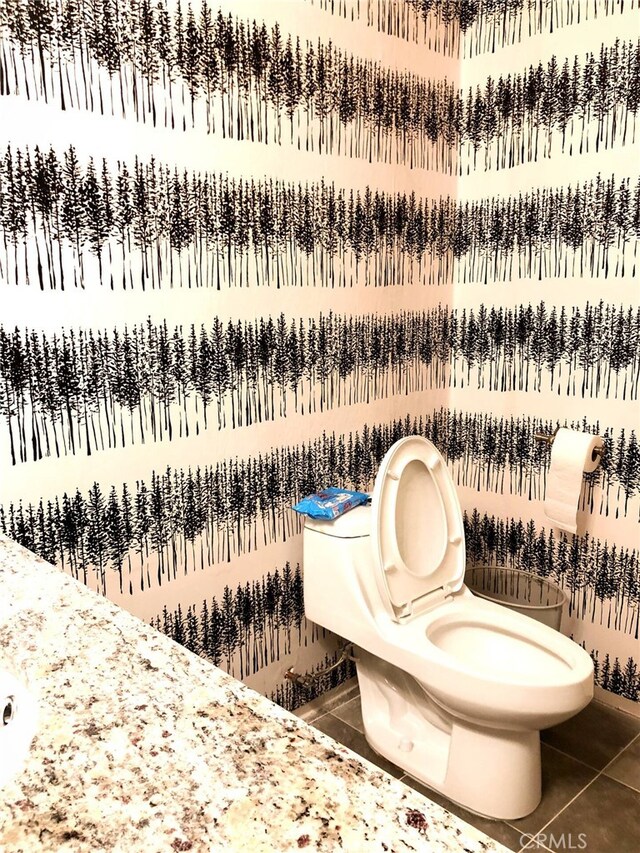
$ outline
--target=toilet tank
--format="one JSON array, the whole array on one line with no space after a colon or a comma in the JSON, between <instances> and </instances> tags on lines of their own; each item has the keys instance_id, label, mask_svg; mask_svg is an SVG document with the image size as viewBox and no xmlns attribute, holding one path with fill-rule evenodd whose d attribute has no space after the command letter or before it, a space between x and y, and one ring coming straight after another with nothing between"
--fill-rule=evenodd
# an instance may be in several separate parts
<instances>
[{"instance_id":1,"label":"toilet tank","mask_svg":"<svg viewBox=\"0 0 640 853\"><path fill-rule=\"evenodd\" d=\"M305 615L312 621L350 640L354 622L366 618L367 603L366 578L371 576L370 507L361 505L333 520L306 519L303 535L303 572Z\"/></svg>"}]
</instances>

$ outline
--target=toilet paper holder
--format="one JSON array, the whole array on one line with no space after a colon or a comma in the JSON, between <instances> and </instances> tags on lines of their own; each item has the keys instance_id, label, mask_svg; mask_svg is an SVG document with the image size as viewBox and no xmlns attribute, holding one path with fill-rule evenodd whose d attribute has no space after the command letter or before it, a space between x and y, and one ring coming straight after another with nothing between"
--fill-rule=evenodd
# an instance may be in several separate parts
<instances>
[{"instance_id":1,"label":"toilet paper holder","mask_svg":"<svg viewBox=\"0 0 640 853\"><path fill-rule=\"evenodd\" d=\"M550 447L553 443L560 426L558 424L552 434L540 433L534 433L534 439L544 442ZM593 449L592 456L593 461L595 462L595 457L599 457L601 461L605 454L605 448L604 444Z\"/></svg>"}]
</instances>

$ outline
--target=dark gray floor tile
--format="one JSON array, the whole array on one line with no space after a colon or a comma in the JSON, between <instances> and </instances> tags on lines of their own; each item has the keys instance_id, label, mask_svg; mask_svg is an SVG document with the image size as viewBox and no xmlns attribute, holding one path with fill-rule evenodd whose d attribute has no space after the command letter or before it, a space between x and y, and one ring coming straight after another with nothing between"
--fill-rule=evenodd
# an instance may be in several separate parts
<instances>
[{"instance_id":1,"label":"dark gray floor tile","mask_svg":"<svg viewBox=\"0 0 640 853\"><path fill-rule=\"evenodd\" d=\"M601 775L544 829L540 837L543 844L557 850L562 844L565 851L572 842L574 850L580 849L583 840L585 853L636 853L640 848L640 825L637 818L640 813L640 793L605 776Z\"/></svg>"},{"instance_id":2,"label":"dark gray floor tile","mask_svg":"<svg viewBox=\"0 0 640 853\"><path fill-rule=\"evenodd\" d=\"M364 734L364 727L362 715L361 701L359 695L346 703L332 710L333 715L355 728Z\"/></svg>"},{"instance_id":3,"label":"dark gray floor tile","mask_svg":"<svg viewBox=\"0 0 640 853\"><path fill-rule=\"evenodd\" d=\"M452 802L439 793L430 789L411 777L404 775L401 780L422 794L428 799L437 804L500 843L510 850L517 851L528 841L528 837L521 839L522 832L501 821L494 821L471 812Z\"/></svg>"},{"instance_id":4,"label":"dark gray floor tile","mask_svg":"<svg viewBox=\"0 0 640 853\"><path fill-rule=\"evenodd\" d=\"M640 791L640 738L636 738L634 742L604 770L604 774L622 783Z\"/></svg>"},{"instance_id":5,"label":"dark gray floor tile","mask_svg":"<svg viewBox=\"0 0 640 853\"><path fill-rule=\"evenodd\" d=\"M396 778L402 776L404 771L375 752L366 742L365 735L330 713L314 721L313 726L331 737Z\"/></svg>"},{"instance_id":6,"label":"dark gray floor tile","mask_svg":"<svg viewBox=\"0 0 640 853\"><path fill-rule=\"evenodd\" d=\"M542 732L541 737L544 742L566 753L596 769L600 770L631 742L640 731L640 720L629 715L598 703L593 702L576 716L557 726Z\"/></svg>"},{"instance_id":7,"label":"dark gray floor tile","mask_svg":"<svg viewBox=\"0 0 640 853\"><path fill-rule=\"evenodd\" d=\"M395 776L427 797L513 851L545 853L556 851L559 844L577 849L584 835L586 843L585 853L624 853L640 849L640 831L636 829L636 817L640 809L640 720L598 703L593 703L576 717L542 734L543 795L541 803L533 814L517 821L493 821L470 812L408 776L402 775L403 771L374 752L364 738L360 701L357 686L333 706L331 712L313 722L315 726L363 757ZM602 770L610 762L610 766L593 782L597 770Z\"/></svg>"},{"instance_id":8,"label":"dark gray floor tile","mask_svg":"<svg viewBox=\"0 0 640 853\"><path fill-rule=\"evenodd\" d=\"M588 784L595 778L598 772L568 755L543 744L541 749L542 769L542 799L536 810L532 814L520 819L507 821L511 826L523 833L536 834Z\"/></svg>"},{"instance_id":9,"label":"dark gray floor tile","mask_svg":"<svg viewBox=\"0 0 640 853\"><path fill-rule=\"evenodd\" d=\"M551 851L541 843L539 839L534 838L524 847L522 849L519 853L555 853L555 851Z\"/></svg>"}]
</instances>

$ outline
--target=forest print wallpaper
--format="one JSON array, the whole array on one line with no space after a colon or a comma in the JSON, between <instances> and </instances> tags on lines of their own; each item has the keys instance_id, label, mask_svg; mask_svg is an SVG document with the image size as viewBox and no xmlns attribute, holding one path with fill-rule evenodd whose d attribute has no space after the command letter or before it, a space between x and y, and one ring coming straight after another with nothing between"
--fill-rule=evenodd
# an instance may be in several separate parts
<instances>
[{"instance_id":1,"label":"forest print wallpaper","mask_svg":"<svg viewBox=\"0 0 640 853\"><path fill-rule=\"evenodd\" d=\"M600 697L639 713L640 485L639 427L640 49L637 0L193 0L0 0L0 530L291 710L355 673L347 663L305 691L283 678L288 667L312 673L337 659L337 639L304 618L301 524L291 505L321 485L371 488L380 461L393 441L415 432L433 440L448 460L464 511L468 562L515 566L547 577L564 587L570 600L562 628L593 655ZM584 480L577 537L549 526L542 509L551 452L533 437L560 424L602 435L607 449L600 469Z\"/></svg>"},{"instance_id":2,"label":"forest print wallpaper","mask_svg":"<svg viewBox=\"0 0 640 853\"><path fill-rule=\"evenodd\" d=\"M455 286L454 313L476 319L471 334L475 344L466 382L450 383L447 419L459 417L463 439L452 446L470 442L473 457L468 470L465 449L458 460L448 452L466 515L467 553L470 564L496 563L532 571L560 584L570 598L561 628L593 656L599 698L637 714L640 683L638 658L640 573L639 559L640 483L639 427L640 301L638 254L640 231L640 144L638 118L640 87L640 10L636 2L582 2L575 0L528 0L521 2L467 4L479 13L461 24L461 88L471 107L459 150L458 205L474 208L491 196L497 214L476 220L484 244L482 275ZM567 425L603 436L606 452L598 471L584 479L576 536L564 534L544 516L543 505L550 453L522 431L530 422L534 431L552 433L557 425ZM523 196L530 201L518 209L508 203ZM516 257L505 259L504 245L516 247ZM450 437L453 425L447 420L444 430Z\"/></svg>"}]
</instances>

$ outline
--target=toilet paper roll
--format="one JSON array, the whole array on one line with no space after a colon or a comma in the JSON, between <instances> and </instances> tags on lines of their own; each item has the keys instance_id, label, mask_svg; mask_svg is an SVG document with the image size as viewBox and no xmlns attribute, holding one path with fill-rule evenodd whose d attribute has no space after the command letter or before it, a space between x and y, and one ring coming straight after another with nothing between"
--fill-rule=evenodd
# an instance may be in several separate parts
<instances>
[{"instance_id":1,"label":"toilet paper roll","mask_svg":"<svg viewBox=\"0 0 640 853\"><path fill-rule=\"evenodd\" d=\"M0 788L16 776L22 769L36 731L37 717L37 705L31 693L14 676L7 672L0 670Z\"/></svg>"},{"instance_id":2,"label":"toilet paper roll","mask_svg":"<svg viewBox=\"0 0 640 853\"><path fill-rule=\"evenodd\" d=\"M583 482L583 473L590 473L598 467L601 458L592 451L605 443L601 437L560 427L556 434L552 445L550 469L548 473L544 510L547 517L557 526L564 530L575 534L577 529L577 509Z\"/></svg>"}]
</instances>

